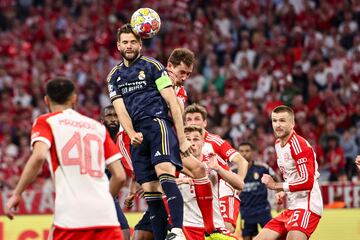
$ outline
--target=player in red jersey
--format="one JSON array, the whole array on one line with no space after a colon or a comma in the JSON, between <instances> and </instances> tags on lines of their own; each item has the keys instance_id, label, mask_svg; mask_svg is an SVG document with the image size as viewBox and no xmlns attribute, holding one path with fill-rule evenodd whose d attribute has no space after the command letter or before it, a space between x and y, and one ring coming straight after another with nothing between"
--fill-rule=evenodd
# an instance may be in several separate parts
<instances>
[{"instance_id":1,"label":"player in red jersey","mask_svg":"<svg viewBox=\"0 0 360 240\"><path fill-rule=\"evenodd\" d=\"M303 240L307 240L315 230L320 220L323 209L323 203L320 188L318 182L319 175L315 152L310 145L307 140L297 134L294 130L295 123L293 110L289 107L282 105L273 109L271 116L273 130L277 139L275 143L275 147L277 156L277 163L283 176L284 182L275 182L270 175L264 174L261 181L270 189L279 191L276 196L278 203L282 203L286 195L288 208L279 215L268 222L255 239L258 240L273 240L281 238Z\"/></svg>"},{"instance_id":2,"label":"player in red jersey","mask_svg":"<svg viewBox=\"0 0 360 240\"><path fill-rule=\"evenodd\" d=\"M70 80L61 77L51 80L46 86L45 102L48 106L51 113L42 115L36 119L32 128L31 143L33 151L26 165L13 194L5 206L5 212L11 220L14 216L14 211L18 206L23 192L35 179L45 160L47 160L54 180L56 194L52 238L56 240L64 239L75 240L106 239L123 239L117 218L113 198L118 192L125 180L124 170L119 160L121 155L111 138L104 125L92 119L82 115L72 109L76 101L75 86ZM110 182L105 174L105 165L111 171L112 175Z\"/></svg>"},{"instance_id":3,"label":"player in red jersey","mask_svg":"<svg viewBox=\"0 0 360 240\"><path fill-rule=\"evenodd\" d=\"M192 125L185 127L184 130L187 138L191 144L194 156L200 161L204 162L207 166L207 173L211 179L213 198L213 206L215 226L219 233L215 234L209 238L205 239L225 239L231 240L238 239L225 228L224 220L221 214L218 198L219 194L219 185L222 180L234 188L240 190L243 188L244 184L240 177L236 174L230 171L229 167L226 162L213 152L208 155L203 155L202 150L205 143L204 140L204 129L198 126ZM184 215L183 230L187 240L199 240L204 239L204 225L202 219L201 213L197 204L191 178L181 173L177 181L184 200Z\"/></svg>"},{"instance_id":4,"label":"player in red jersey","mask_svg":"<svg viewBox=\"0 0 360 240\"><path fill-rule=\"evenodd\" d=\"M219 136L205 131L204 136L205 143L203 149L203 154L215 153L228 162L232 162L237 165L238 173L242 180L245 178L248 167L248 162L242 157L240 153L231 146L228 142L224 140ZM220 190L219 193L219 203L221 204L222 214L226 226L230 231L234 232L236 228L236 224L239 214L240 200L237 192L228 184L224 181L221 181L219 185ZM204 128L205 129L207 125L207 112L205 108L197 104L193 104L186 107L184 115L185 119L185 125L196 125Z\"/></svg>"}]
</instances>

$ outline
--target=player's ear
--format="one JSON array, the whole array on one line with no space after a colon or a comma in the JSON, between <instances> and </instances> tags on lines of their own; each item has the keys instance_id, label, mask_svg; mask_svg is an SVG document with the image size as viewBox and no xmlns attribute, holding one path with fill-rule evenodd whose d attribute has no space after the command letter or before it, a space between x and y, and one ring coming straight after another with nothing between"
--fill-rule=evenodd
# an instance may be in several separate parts
<instances>
[{"instance_id":1,"label":"player's ear","mask_svg":"<svg viewBox=\"0 0 360 240\"><path fill-rule=\"evenodd\" d=\"M120 41L117 41L117 48L120 52Z\"/></svg>"},{"instance_id":2,"label":"player's ear","mask_svg":"<svg viewBox=\"0 0 360 240\"><path fill-rule=\"evenodd\" d=\"M71 97L71 106L73 106L74 107L76 103L77 99L77 94L73 94Z\"/></svg>"},{"instance_id":3,"label":"player's ear","mask_svg":"<svg viewBox=\"0 0 360 240\"><path fill-rule=\"evenodd\" d=\"M48 96L45 95L44 98L45 105L49 108L50 108L50 102Z\"/></svg>"},{"instance_id":4,"label":"player's ear","mask_svg":"<svg viewBox=\"0 0 360 240\"><path fill-rule=\"evenodd\" d=\"M204 125L204 129L206 129L207 125L207 120L205 118Z\"/></svg>"},{"instance_id":5,"label":"player's ear","mask_svg":"<svg viewBox=\"0 0 360 240\"><path fill-rule=\"evenodd\" d=\"M174 68L173 64L169 61L167 63L167 67L165 68L169 69L173 69Z\"/></svg>"}]
</instances>

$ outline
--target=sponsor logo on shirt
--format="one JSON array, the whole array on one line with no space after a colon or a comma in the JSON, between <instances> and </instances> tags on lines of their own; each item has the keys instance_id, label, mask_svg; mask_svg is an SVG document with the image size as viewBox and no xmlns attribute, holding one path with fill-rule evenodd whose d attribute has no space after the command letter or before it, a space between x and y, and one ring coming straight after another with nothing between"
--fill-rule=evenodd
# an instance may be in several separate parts
<instances>
[{"instance_id":1,"label":"sponsor logo on shirt","mask_svg":"<svg viewBox=\"0 0 360 240\"><path fill-rule=\"evenodd\" d=\"M31 135L31 139L33 139L39 136L40 136L40 132L35 132Z\"/></svg>"},{"instance_id":2,"label":"sponsor logo on shirt","mask_svg":"<svg viewBox=\"0 0 360 240\"><path fill-rule=\"evenodd\" d=\"M235 150L233 149L229 149L226 153L226 155L227 157L231 155L231 154L235 152Z\"/></svg>"}]
</instances>

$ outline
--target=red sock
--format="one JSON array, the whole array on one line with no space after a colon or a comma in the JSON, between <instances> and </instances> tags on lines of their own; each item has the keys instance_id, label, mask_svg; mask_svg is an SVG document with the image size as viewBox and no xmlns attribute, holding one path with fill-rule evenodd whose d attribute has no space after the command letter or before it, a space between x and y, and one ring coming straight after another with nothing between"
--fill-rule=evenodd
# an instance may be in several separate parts
<instances>
[{"instance_id":1,"label":"red sock","mask_svg":"<svg viewBox=\"0 0 360 240\"><path fill-rule=\"evenodd\" d=\"M197 202L203 217L204 224L205 230L209 234L213 232L214 228L213 213L213 207L212 203L213 197L212 191L211 184L207 176L206 178L195 179L193 180L194 184L195 191L196 197Z\"/></svg>"}]
</instances>

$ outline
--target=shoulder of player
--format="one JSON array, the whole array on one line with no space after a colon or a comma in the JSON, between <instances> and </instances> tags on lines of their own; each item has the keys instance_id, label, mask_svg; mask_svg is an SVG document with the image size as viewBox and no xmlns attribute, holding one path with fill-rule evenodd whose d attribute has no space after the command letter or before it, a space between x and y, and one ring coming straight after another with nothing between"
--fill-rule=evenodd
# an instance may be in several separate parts
<instances>
[{"instance_id":1,"label":"shoulder of player","mask_svg":"<svg viewBox=\"0 0 360 240\"><path fill-rule=\"evenodd\" d=\"M37 122L44 121L46 122L48 119L52 117L62 113L61 111L58 112L46 113L39 116L35 119L34 124Z\"/></svg>"},{"instance_id":2,"label":"shoulder of player","mask_svg":"<svg viewBox=\"0 0 360 240\"><path fill-rule=\"evenodd\" d=\"M292 149L295 154L296 155L297 155L302 152L306 151L311 148L311 147L307 141L306 139L299 135L294 132L292 136L290 137L289 142L290 145Z\"/></svg>"},{"instance_id":3,"label":"shoulder of player","mask_svg":"<svg viewBox=\"0 0 360 240\"><path fill-rule=\"evenodd\" d=\"M207 132L205 134L205 141L212 142L216 143L217 145L221 145L226 141L224 140L218 135Z\"/></svg>"},{"instance_id":4,"label":"shoulder of player","mask_svg":"<svg viewBox=\"0 0 360 240\"><path fill-rule=\"evenodd\" d=\"M141 56L140 59L147 64L151 65L152 67L156 67L156 69L161 70L165 69L164 68L164 66L157 60L151 57L143 56Z\"/></svg>"},{"instance_id":5,"label":"shoulder of player","mask_svg":"<svg viewBox=\"0 0 360 240\"><path fill-rule=\"evenodd\" d=\"M116 70L119 70L123 64L123 62L122 62L118 64L113 67L109 73L107 77L107 82L109 82L116 76L117 76L118 71Z\"/></svg>"}]
</instances>

